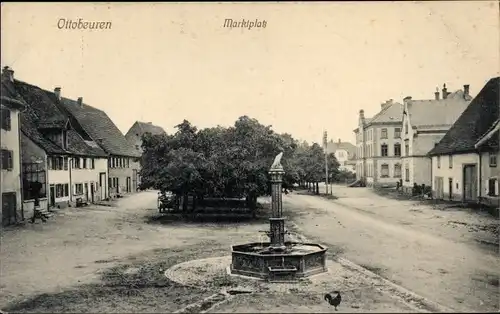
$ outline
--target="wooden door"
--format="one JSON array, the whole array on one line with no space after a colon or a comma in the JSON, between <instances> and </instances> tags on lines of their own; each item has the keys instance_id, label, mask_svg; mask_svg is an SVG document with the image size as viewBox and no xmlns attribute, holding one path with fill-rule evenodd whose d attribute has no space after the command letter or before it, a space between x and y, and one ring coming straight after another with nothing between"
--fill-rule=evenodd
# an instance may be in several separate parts
<instances>
[{"instance_id":1,"label":"wooden door","mask_svg":"<svg viewBox=\"0 0 500 314\"><path fill-rule=\"evenodd\" d=\"M91 183L90 186L91 202L94 203L95 199L94 201L94 183Z\"/></svg>"},{"instance_id":2,"label":"wooden door","mask_svg":"<svg viewBox=\"0 0 500 314\"><path fill-rule=\"evenodd\" d=\"M50 185L50 207L55 207L55 197L56 199L55 187L54 185Z\"/></svg>"},{"instance_id":3,"label":"wooden door","mask_svg":"<svg viewBox=\"0 0 500 314\"><path fill-rule=\"evenodd\" d=\"M476 165L466 165L464 166L463 175L463 195L464 201L476 201L477 199L477 182L478 182L477 178L477 174Z\"/></svg>"},{"instance_id":4,"label":"wooden door","mask_svg":"<svg viewBox=\"0 0 500 314\"><path fill-rule=\"evenodd\" d=\"M454 179L450 178L448 180L448 186L449 196L449 200L452 200L453 190L453 180Z\"/></svg>"},{"instance_id":5,"label":"wooden door","mask_svg":"<svg viewBox=\"0 0 500 314\"><path fill-rule=\"evenodd\" d=\"M100 193L101 200L104 200L106 197L106 191L105 187L106 179L106 173L100 173L99 181L99 185Z\"/></svg>"}]
</instances>

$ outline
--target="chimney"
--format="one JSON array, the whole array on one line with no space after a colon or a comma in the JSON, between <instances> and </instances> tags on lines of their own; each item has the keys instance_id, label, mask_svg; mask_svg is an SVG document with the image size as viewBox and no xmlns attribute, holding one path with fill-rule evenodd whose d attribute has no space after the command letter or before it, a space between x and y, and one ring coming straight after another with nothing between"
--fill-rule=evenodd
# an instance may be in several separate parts
<instances>
[{"instance_id":1,"label":"chimney","mask_svg":"<svg viewBox=\"0 0 500 314\"><path fill-rule=\"evenodd\" d=\"M78 97L77 102L80 107L84 106L83 105L83 98L82 97Z\"/></svg>"},{"instance_id":2,"label":"chimney","mask_svg":"<svg viewBox=\"0 0 500 314\"><path fill-rule=\"evenodd\" d=\"M469 84L465 84L467 85L464 85L464 98L466 98L466 99L470 96L469 93L469 89L470 85Z\"/></svg>"},{"instance_id":3,"label":"chimney","mask_svg":"<svg viewBox=\"0 0 500 314\"><path fill-rule=\"evenodd\" d=\"M61 98L61 87L55 87L54 92L55 95L58 100L62 99Z\"/></svg>"},{"instance_id":4,"label":"chimney","mask_svg":"<svg viewBox=\"0 0 500 314\"><path fill-rule=\"evenodd\" d=\"M439 100L440 98L439 88L437 87L436 86L435 99L435 100Z\"/></svg>"},{"instance_id":5,"label":"chimney","mask_svg":"<svg viewBox=\"0 0 500 314\"><path fill-rule=\"evenodd\" d=\"M2 74L2 79L5 79L10 81L11 82L15 81L14 80L14 71L10 68L7 66L6 65L3 69Z\"/></svg>"},{"instance_id":6,"label":"chimney","mask_svg":"<svg viewBox=\"0 0 500 314\"><path fill-rule=\"evenodd\" d=\"M359 112L359 116L361 120L362 118L363 122L364 123L365 118L364 114L364 110L362 108Z\"/></svg>"},{"instance_id":7,"label":"chimney","mask_svg":"<svg viewBox=\"0 0 500 314\"><path fill-rule=\"evenodd\" d=\"M442 98L445 99L447 99L448 94L446 86L446 84L443 84L442 94Z\"/></svg>"}]
</instances>

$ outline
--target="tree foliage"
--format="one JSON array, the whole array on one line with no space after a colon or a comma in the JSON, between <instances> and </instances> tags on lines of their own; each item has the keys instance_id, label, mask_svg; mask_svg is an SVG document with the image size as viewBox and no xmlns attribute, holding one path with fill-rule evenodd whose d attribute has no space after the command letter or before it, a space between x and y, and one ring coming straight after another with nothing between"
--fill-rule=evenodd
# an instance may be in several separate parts
<instances>
[{"instance_id":1,"label":"tree foliage","mask_svg":"<svg viewBox=\"0 0 500 314\"><path fill-rule=\"evenodd\" d=\"M141 160L141 188L152 188L164 191L171 191L177 195L193 195L199 198L210 197L230 198L235 197L255 200L258 196L268 194L270 190L268 172L274 158L278 153L283 152L282 164L285 171L283 186L289 188L294 184L299 183L324 181L325 176L323 148L317 144L300 143L289 134L279 134L273 131L271 126L266 126L247 116L241 116L232 127L213 127L199 130L186 120L176 126L177 131L172 135L157 135L145 134L142 139L143 154ZM338 173L338 163L332 153L328 157L329 168L332 173Z\"/></svg>"}]
</instances>

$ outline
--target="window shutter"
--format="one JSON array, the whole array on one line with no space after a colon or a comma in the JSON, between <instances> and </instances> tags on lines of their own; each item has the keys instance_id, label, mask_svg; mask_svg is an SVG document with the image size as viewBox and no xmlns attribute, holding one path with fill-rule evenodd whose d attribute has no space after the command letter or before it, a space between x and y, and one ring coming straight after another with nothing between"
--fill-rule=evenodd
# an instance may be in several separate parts
<instances>
[{"instance_id":1,"label":"window shutter","mask_svg":"<svg viewBox=\"0 0 500 314\"><path fill-rule=\"evenodd\" d=\"M64 157L64 170L68 170L68 157Z\"/></svg>"},{"instance_id":2,"label":"window shutter","mask_svg":"<svg viewBox=\"0 0 500 314\"><path fill-rule=\"evenodd\" d=\"M13 169L13 151L8 151L8 169L11 170Z\"/></svg>"},{"instance_id":3,"label":"window shutter","mask_svg":"<svg viewBox=\"0 0 500 314\"><path fill-rule=\"evenodd\" d=\"M498 196L499 194L499 182L498 177L495 181L495 196Z\"/></svg>"}]
</instances>

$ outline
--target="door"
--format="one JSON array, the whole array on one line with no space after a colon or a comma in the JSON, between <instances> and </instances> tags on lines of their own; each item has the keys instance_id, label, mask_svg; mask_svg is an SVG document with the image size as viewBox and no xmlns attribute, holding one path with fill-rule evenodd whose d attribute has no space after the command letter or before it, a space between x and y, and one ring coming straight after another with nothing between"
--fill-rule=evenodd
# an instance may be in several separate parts
<instances>
[{"instance_id":1,"label":"door","mask_svg":"<svg viewBox=\"0 0 500 314\"><path fill-rule=\"evenodd\" d=\"M84 186L85 192L84 190L85 200L88 201L89 201L89 194L88 183L85 183Z\"/></svg>"},{"instance_id":2,"label":"door","mask_svg":"<svg viewBox=\"0 0 500 314\"><path fill-rule=\"evenodd\" d=\"M477 174L476 165L465 165L463 171L463 179L464 177L463 184L463 195L464 201L476 201L477 199Z\"/></svg>"},{"instance_id":3,"label":"door","mask_svg":"<svg viewBox=\"0 0 500 314\"><path fill-rule=\"evenodd\" d=\"M101 200L104 200L106 197L106 190L104 186L106 182L106 173L102 173L101 171L99 178L99 184L100 196Z\"/></svg>"},{"instance_id":4,"label":"door","mask_svg":"<svg viewBox=\"0 0 500 314\"><path fill-rule=\"evenodd\" d=\"M91 202L94 203L94 183L91 183L90 186Z\"/></svg>"},{"instance_id":5,"label":"door","mask_svg":"<svg viewBox=\"0 0 500 314\"><path fill-rule=\"evenodd\" d=\"M135 169L133 169L132 184L132 189L135 191L137 191L138 187L138 183L137 170Z\"/></svg>"},{"instance_id":6,"label":"door","mask_svg":"<svg viewBox=\"0 0 500 314\"><path fill-rule=\"evenodd\" d=\"M56 196L55 191L55 187L54 185L50 185L50 207L55 207L55 198Z\"/></svg>"},{"instance_id":7,"label":"door","mask_svg":"<svg viewBox=\"0 0 500 314\"><path fill-rule=\"evenodd\" d=\"M448 183L449 199L450 200L452 200L453 190L453 179L451 178L449 178Z\"/></svg>"},{"instance_id":8,"label":"door","mask_svg":"<svg viewBox=\"0 0 500 314\"><path fill-rule=\"evenodd\" d=\"M435 190L436 195L436 199L443 199L443 179L442 177L435 177L435 181L436 191Z\"/></svg>"},{"instance_id":9,"label":"door","mask_svg":"<svg viewBox=\"0 0 500 314\"><path fill-rule=\"evenodd\" d=\"M16 193L14 192L5 192L7 193L2 193L2 223L4 226L15 223L17 222L17 218L16 211L17 211L16 204Z\"/></svg>"},{"instance_id":10,"label":"door","mask_svg":"<svg viewBox=\"0 0 500 314\"><path fill-rule=\"evenodd\" d=\"M126 189L127 193L130 193L131 191L131 179L132 178L128 177L126 179Z\"/></svg>"}]
</instances>

